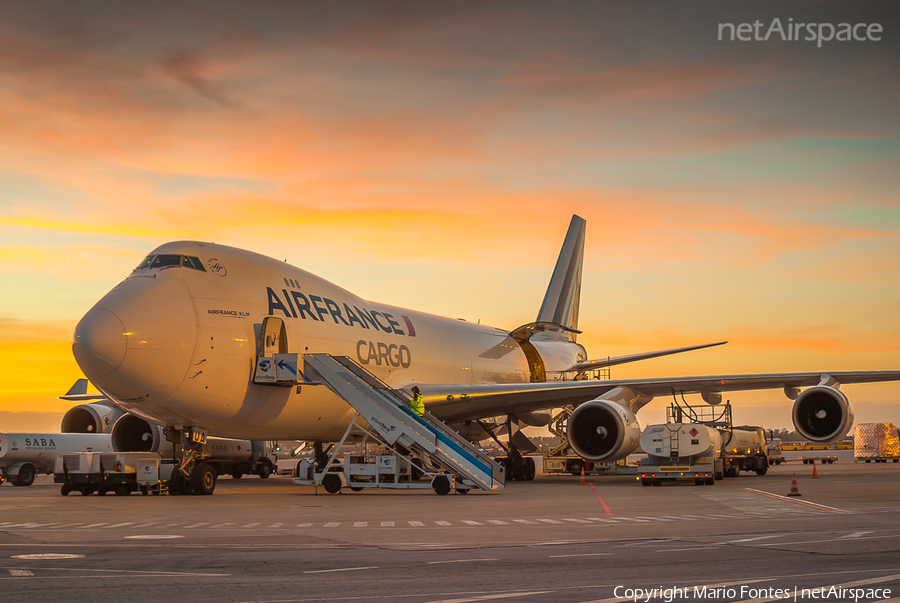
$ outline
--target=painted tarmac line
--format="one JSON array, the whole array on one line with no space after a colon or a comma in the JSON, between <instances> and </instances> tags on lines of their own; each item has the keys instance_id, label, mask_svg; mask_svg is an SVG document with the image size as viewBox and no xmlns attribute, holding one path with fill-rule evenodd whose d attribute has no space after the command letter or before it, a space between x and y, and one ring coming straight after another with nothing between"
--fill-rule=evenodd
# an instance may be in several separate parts
<instances>
[{"instance_id":1,"label":"painted tarmac line","mask_svg":"<svg viewBox=\"0 0 900 603\"><path fill-rule=\"evenodd\" d=\"M786 533L778 534L762 536L757 537L740 539L736 540L726 541L718 544L742 543L761 540L774 538L778 538L788 536L792 534Z\"/></svg>"},{"instance_id":2,"label":"painted tarmac line","mask_svg":"<svg viewBox=\"0 0 900 603\"><path fill-rule=\"evenodd\" d=\"M592 491L604 510L607 516L612 516L613 514L610 508L596 489L593 484L589 484Z\"/></svg>"},{"instance_id":3,"label":"painted tarmac line","mask_svg":"<svg viewBox=\"0 0 900 603\"><path fill-rule=\"evenodd\" d=\"M550 593L551 591L532 591L528 592L503 593L461 598L434 600L426 603L473 603L481 601L520 597L525 596L530 596Z\"/></svg>"},{"instance_id":4,"label":"painted tarmac line","mask_svg":"<svg viewBox=\"0 0 900 603\"><path fill-rule=\"evenodd\" d=\"M695 547L673 549L659 549L654 552L660 553L669 552L682 552L700 550L707 550L716 549L720 547L716 545L711 546Z\"/></svg>"},{"instance_id":5,"label":"painted tarmac line","mask_svg":"<svg viewBox=\"0 0 900 603\"><path fill-rule=\"evenodd\" d=\"M819 592L825 592L832 588L841 589L853 588L859 586L865 586L871 584L876 584L886 582L893 580L900 579L900 574L893 574L893 575L861 580L848 583L817 587L802 588L805 590L813 590L824 589ZM767 598L761 598L736 601L733 603L768 603L774 601L782 600L784 597L771 597Z\"/></svg>"},{"instance_id":6,"label":"painted tarmac line","mask_svg":"<svg viewBox=\"0 0 900 603\"><path fill-rule=\"evenodd\" d=\"M375 566L366 566L364 567L340 568L321 570L317 570L305 571L302 573L306 574L327 573L349 571L354 571L374 569L379 569Z\"/></svg>"},{"instance_id":7,"label":"painted tarmac line","mask_svg":"<svg viewBox=\"0 0 900 603\"><path fill-rule=\"evenodd\" d=\"M812 508L821 510L823 509L831 511L841 511L840 509L807 501L802 501L792 498L750 488L739 488L740 490L788 502Z\"/></svg>"},{"instance_id":8,"label":"painted tarmac line","mask_svg":"<svg viewBox=\"0 0 900 603\"><path fill-rule=\"evenodd\" d=\"M611 555L614 553L600 552L598 553L589 553L575 554L553 555L549 555L548 558L561 558L578 557L601 556Z\"/></svg>"},{"instance_id":9,"label":"painted tarmac line","mask_svg":"<svg viewBox=\"0 0 900 603\"><path fill-rule=\"evenodd\" d=\"M498 558L481 558L479 559L466 559L454 560L436 561L432 561L426 563L432 565L454 563L474 562L485 561L498 561Z\"/></svg>"}]
</instances>

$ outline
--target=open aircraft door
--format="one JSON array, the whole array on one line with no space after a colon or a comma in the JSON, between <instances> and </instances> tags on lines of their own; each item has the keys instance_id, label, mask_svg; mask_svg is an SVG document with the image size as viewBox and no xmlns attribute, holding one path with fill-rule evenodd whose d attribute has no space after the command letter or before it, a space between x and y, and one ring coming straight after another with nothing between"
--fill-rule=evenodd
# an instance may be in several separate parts
<instances>
[{"instance_id":1,"label":"open aircraft door","mask_svg":"<svg viewBox=\"0 0 900 603\"><path fill-rule=\"evenodd\" d=\"M293 386L298 382L298 354L288 352L288 344L285 326L281 318L270 316L264 318L260 327L257 345L257 361L253 379L254 383L268 385Z\"/></svg>"}]
</instances>

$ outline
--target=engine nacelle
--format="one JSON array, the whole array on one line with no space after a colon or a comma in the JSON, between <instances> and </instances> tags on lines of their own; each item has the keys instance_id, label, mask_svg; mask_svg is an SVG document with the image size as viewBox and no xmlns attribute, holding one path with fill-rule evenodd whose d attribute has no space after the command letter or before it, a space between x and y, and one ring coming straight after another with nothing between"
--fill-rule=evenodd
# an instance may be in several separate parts
<instances>
[{"instance_id":1,"label":"engine nacelle","mask_svg":"<svg viewBox=\"0 0 900 603\"><path fill-rule=\"evenodd\" d=\"M121 416L115 423L111 431L111 438L113 450L120 452L158 452L166 456L171 455L173 447L165 438L165 429L158 425L150 423L144 419L129 413Z\"/></svg>"},{"instance_id":2,"label":"engine nacelle","mask_svg":"<svg viewBox=\"0 0 900 603\"><path fill-rule=\"evenodd\" d=\"M579 405L569 417L567 423L567 436L571 447L580 456L588 460L601 462L618 460L626 457L636 449L640 441L641 431L637 418L630 409L614 401L599 399Z\"/></svg>"},{"instance_id":3,"label":"engine nacelle","mask_svg":"<svg viewBox=\"0 0 900 603\"><path fill-rule=\"evenodd\" d=\"M805 390L797 397L792 409L792 418L794 426L797 432L810 441L827 443L841 439L848 433L853 424L854 418L852 406L849 400L840 390L824 385L819 385Z\"/></svg>"},{"instance_id":4,"label":"engine nacelle","mask_svg":"<svg viewBox=\"0 0 900 603\"><path fill-rule=\"evenodd\" d=\"M63 417L61 424L61 433L109 433L117 420L124 414L123 410L100 403L78 405L70 409Z\"/></svg>"}]
</instances>

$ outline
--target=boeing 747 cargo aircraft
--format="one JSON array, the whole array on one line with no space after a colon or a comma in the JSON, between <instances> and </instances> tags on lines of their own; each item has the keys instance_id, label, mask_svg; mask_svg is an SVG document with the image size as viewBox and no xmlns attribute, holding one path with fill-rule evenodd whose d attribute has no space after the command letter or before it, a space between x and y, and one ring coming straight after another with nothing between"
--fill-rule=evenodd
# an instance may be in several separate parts
<instances>
[{"instance_id":1,"label":"boeing 747 cargo aircraft","mask_svg":"<svg viewBox=\"0 0 900 603\"><path fill-rule=\"evenodd\" d=\"M322 442L339 440L353 415L354 410L329 388L304 382L302 356L322 353L348 357L394 389L407 391L418 385L428 409L447 423L459 425L490 417L514 417L518 423L540 423L537 411L575 405L567 425L571 447L587 460L608 461L624 458L638 446L641 431L635 413L657 395L698 394L709 404L718 404L726 391L779 388L793 401L792 419L798 432L811 441L826 442L843 437L853 424L852 406L839 384L900 380L900 371L787 373L609 380L577 380L573 377L590 369L692 350L719 343L592 361L577 340L586 220L574 215L535 322L508 330L434 315L367 300L290 264L244 250L211 243L188 241L165 243L150 253L125 280L103 297L79 322L74 333L73 353L84 374L117 406L165 427L169 438L196 430L226 437L257 440L294 439ZM297 370L297 377L271 378L276 369ZM296 354L296 365L284 360Z\"/></svg>"}]
</instances>

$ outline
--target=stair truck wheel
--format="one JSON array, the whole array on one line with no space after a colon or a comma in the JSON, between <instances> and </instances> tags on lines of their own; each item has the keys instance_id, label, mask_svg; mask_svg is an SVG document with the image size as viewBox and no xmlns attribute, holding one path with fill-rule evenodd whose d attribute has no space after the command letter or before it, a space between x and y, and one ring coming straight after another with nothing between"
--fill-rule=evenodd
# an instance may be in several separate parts
<instances>
[{"instance_id":1,"label":"stair truck wheel","mask_svg":"<svg viewBox=\"0 0 900 603\"><path fill-rule=\"evenodd\" d=\"M432 487L436 494L441 495L445 495L449 493L451 489L451 483L449 477L445 475L441 474L434 477L432 481Z\"/></svg>"},{"instance_id":2,"label":"stair truck wheel","mask_svg":"<svg viewBox=\"0 0 900 603\"><path fill-rule=\"evenodd\" d=\"M581 471L584 467L583 461L573 461L570 466L570 473L574 476L580 476Z\"/></svg>"},{"instance_id":3,"label":"stair truck wheel","mask_svg":"<svg viewBox=\"0 0 900 603\"><path fill-rule=\"evenodd\" d=\"M327 473L322 480L322 485L327 492L332 494L339 493L342 487L341 478L335 473Z\"/></svg>"},{"instance_id":4,"label":"stair truck wheel","mask_svg":"<svg viewBox=\"0 0 900 603\"><path fill-rule=\"evenodd\" d=\"M24 463L19 469L17 477L14 483L15 486L27 487L32 485L35 479L36 473L35 467L29 463Z\"/></svg>"},{"instance_id":5,"label":"stair truck wheel","mask_svg":"<svg viewBox=\"0 0 900 603\"><path fill-rule=\"evenodd\" d=\"M204 495L212 495L215 489L217 475L215 469L208 463L203 462L195 465L191 473L191 485L195 494Z\"/></svg>"}]
</instances>

